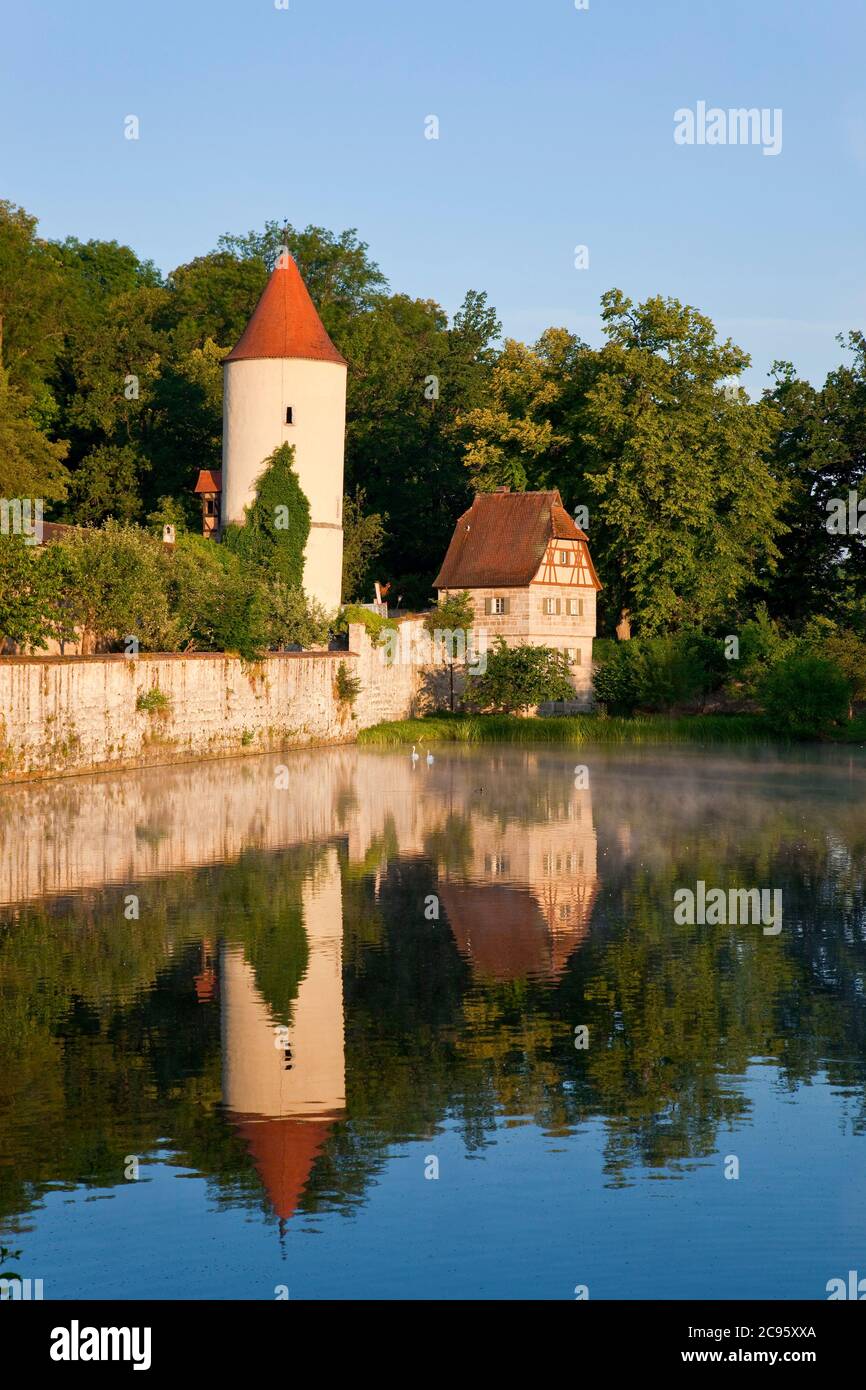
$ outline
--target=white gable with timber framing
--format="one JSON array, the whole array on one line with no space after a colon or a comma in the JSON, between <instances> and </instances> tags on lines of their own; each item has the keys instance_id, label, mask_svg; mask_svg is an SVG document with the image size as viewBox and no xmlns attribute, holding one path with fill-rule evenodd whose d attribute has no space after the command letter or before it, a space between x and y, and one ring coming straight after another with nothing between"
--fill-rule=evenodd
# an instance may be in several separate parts
<instances>
[{"instance_id":1,"label":"white gable with timber framing","mask_svg":"<svg viewBox=\"0 0 866 1390\"><path fill-rule=\"evenodd\" d=\"M589 553L587 541L581 539L553 538L549 542L543 559L533 579L532 584L549 585L572 588L598 588L598 583Z\"/></svg>"}]
</instances>

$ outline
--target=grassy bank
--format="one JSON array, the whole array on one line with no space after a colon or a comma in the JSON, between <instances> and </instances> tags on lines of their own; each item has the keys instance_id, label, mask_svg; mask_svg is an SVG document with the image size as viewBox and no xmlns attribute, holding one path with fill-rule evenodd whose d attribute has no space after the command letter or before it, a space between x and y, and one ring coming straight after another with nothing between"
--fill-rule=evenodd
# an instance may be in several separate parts
<instances>
[{"instance_id":1,"label":"grassy bank","mask_svg":"<svg viewBox=\"0 0 866 1390\"><path fill-rule=\"evenodd\" d=\"M429 744L435 742L481 743L496 742L525 743L548 742L578 745L586 743L626 744L631 743L704 743L709 744L776 741L761 717L753 715L697 715L678 717L658 715L640 715L629 718L603 717L588 714L567 717L528 718L500 715L446 715L380 724L360 732L358 742L365 744L392 745Z\"/></svg>"}]
</instances>

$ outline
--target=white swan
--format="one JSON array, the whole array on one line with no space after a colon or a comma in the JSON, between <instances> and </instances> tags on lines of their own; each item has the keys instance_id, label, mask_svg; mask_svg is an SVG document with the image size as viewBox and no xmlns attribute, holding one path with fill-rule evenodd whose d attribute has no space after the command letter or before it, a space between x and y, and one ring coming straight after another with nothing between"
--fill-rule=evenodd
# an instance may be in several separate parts
<instances>
[{"instance_id":1,"label":"white swan","mask_svg":"<svg viewBox=\"0 0 866 1390\"><path fill-rule=\"evenodd\" d=\"M434 762L434 755L429 750L426 756L426 762L428 766L432 766Z\"/></svg>"},{"instance_id":2,"label":"white swan","mask_svg":"<svg viewBox=\"0 0 866 1390\"><path fill-rule=\"evenodd\" d=\"M415 745L412 745L411 760L414 763L418 761L419 755L416 751Z\"/></svg>"}]
</instances>

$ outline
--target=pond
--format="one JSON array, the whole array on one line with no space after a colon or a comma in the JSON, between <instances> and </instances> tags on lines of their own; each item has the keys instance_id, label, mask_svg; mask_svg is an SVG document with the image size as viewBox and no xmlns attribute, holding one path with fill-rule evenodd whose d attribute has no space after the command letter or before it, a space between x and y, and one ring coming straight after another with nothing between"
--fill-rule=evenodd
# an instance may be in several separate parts
<instances>
[{"instance_id":1,"label":"pond","mask_svg":"<svg viewBox=\"0 0 866 1390\"><path fill-rule=\"evenodd\" d=\"M826 1298L828 1281L866 1268L866 755L861 749L441 747L414 763L408 751L341 747L9 787L0 793L0 1269L42 1281L47 1298ZM742 904L752 888L768 894L780 918L676 909L685 892Z\"/></svg>"}]
</instances>

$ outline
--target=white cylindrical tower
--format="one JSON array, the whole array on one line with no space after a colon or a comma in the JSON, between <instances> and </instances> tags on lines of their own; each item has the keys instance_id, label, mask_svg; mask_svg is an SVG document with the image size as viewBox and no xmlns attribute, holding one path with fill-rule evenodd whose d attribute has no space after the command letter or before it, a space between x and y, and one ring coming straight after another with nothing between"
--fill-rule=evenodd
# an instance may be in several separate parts
<instances>
[{"instance_id":1,"label":"white cylindrical tower","mask_svg":"<svg viewBox=\"0 0 866 1390\"><path fill-rule=\"evenodd\" d=\"M295 470L310 506L311 528L305 552L304 589L330 612L338 608L341 597L342 547L342 513L347 367L324 328L294 261L288 257L275 268L243 335L225 360L222 497L222 523L244 523L244 508L254 500L256 484L268 457L284 442L295 446Z\"/></svg>"}]
</instances>

